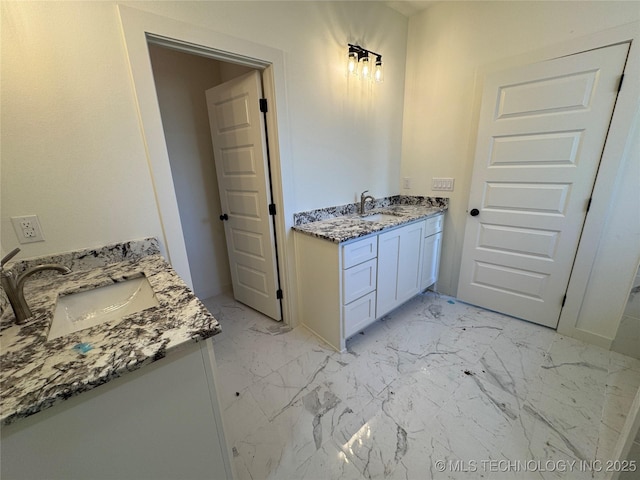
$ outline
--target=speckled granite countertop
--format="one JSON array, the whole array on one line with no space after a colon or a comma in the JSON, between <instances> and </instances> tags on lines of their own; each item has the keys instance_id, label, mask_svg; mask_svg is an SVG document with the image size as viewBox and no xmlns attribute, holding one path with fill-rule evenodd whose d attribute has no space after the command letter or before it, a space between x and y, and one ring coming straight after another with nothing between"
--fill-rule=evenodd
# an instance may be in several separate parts
<instances>
[{"instance_id":1,"label":"speckled granite countertop","mask_svg":"<svg viewBox=\"0 0 640 480\"><path fill-rule=\"evenodd\" d=\"M130 243L105 247L105 251L91 250L34 261L24 262L14 268L18 271L24 270L30 264L56 261L72 268L72 273L65 275L52 273L28 280L25 285L25 296L35 315L22 326L14 325L12 309L5 305L0 323L0 423L5 425L49 407L68 398L89 390L164 357L172 351L220 333L221 329L217 321L158 252L157 243L154 239L145 239L146 245ZM118 322L110 322L47 341L47 336L58 295L71 293L113 283L142 273L146 276L154 291L159 305L128 316Z\"/></svg>"},{"instance_id":2,"label":"speckled granite countertop","mask_svg":"<svg viewBox=\"0 0 640 480\"><path fill-rule=\"evenodd\" d=\"M360 215L356 213L351 213L326 219L299 224L292 228L296 231L336 243L341 243L382 231L389 228L398 226L435 215L448 210L448 199L440 199L437 203L426 197L408 197L411 198L426 198L426 200L419 203L408 204L410 203L383 202L383 206L366 211L366 215ZM365 218L377 214L385 214L384 218L374 221ZM307 219L314 216L306 215Z\"/></svg>"}]
</instances>

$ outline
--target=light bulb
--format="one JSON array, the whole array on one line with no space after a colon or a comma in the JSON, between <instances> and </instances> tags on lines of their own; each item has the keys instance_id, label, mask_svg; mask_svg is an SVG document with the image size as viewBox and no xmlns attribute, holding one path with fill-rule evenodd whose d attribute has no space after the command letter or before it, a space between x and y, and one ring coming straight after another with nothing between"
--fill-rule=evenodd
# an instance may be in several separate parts
<instances>
[{"instance_id":1,"label":"light bulb","mask_svg":"<svg viewBox=\"0 0 640 480\"><path fill-rule=\"evenodd\" d=\"M381 56L378 56L375 63L374 71L373 76L375 81L379 83L383 81L383 72Z\"/></svg>"},{"instance_id":2,"label":"light bulb","mask_svg":"<svg viewBox=\"0 0 640 480\"><path fill-rule=\"evenodd\" d=\"M364 54L366 55L360 60L362 64L361 69L361 74L363 79L367 79L370 78L370 74L371 72L370 67L370 63L369 59L368 54Z\"/></svg>"},{"instance_id":3,"label":"light bulb","mask_svg":"<svg viewBox=\"0 0 640 480\"><path fill-rule=\"evenodd\" d=\"M351 50L350 49L348 56L348 63L347 67L349 75L350 74L357 75L358 73L358 57L356 52Z\"/></svg>"}]
</instances>

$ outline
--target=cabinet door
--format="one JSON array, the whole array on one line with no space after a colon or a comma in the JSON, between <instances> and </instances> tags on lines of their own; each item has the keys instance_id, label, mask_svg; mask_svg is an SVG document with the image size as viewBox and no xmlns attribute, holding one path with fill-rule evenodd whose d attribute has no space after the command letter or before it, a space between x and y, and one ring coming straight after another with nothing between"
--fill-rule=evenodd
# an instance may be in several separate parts
<instances>
[{"instance_id":1,"label":"cabinet door","mask_svg":"<svg viewBox=\"0 0 640 480\"><path fill-rule=\"evenodd\" d=\"M376 316L378 318L394 308L397 303L397 285L400 245L401 228L392 231L380 234L378 238L378 260L377 283Z\"/></svg>"},{"instance_id":2,"label":"cabinet door","mask_svg":"<svg viewBox=\"0 0 640 480\"><path fill-rule=\"evenodd\" d=\"M424 239L422 273L421 290L425 290L436 282L438 276L442 237L442 232L429 236Z\"/></svg>"},{"instance_id":3,"label":"cabinet door","mask_svg":"<svg viewBox=\"0 0 640 480\"><path fill-rule=\"evenodd\" d=\"M402 228L402 232L398 262L397 299L398 305L409 299L421 291L422 255L422 250L424 238L424 222L419 222Z\"/></svg>"},{"instance_id":4,"label":"cabinet door","mask_svg":"<svg viewBox=\"0 0 640 480\"><path fill-rule=\"evenodd\" d=\"M421 256L424 234L424 222L418 222L379 235L378 246L378 272L376 314L378 318L421 291L422 256Z\"/></svg>"}]
</instances>

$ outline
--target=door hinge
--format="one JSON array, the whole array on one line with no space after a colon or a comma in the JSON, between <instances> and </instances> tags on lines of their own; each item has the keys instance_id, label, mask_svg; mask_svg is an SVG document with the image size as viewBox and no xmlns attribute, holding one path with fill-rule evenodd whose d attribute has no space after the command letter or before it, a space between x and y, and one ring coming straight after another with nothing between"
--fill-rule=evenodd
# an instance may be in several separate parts
<instances>
[{"instance_id":1,"label":"door hinge","mask_svg":"<svg viewBox=\"0 0 640 480\"><path fill-rule=\"evenodd\" d=\"M617 90L618 94L619 93L621 89L623 83L624 77L625 75L623 74L625 73L621 74Z\"/></svg>"},{"instance_id":2,"label":"door hinge","mask_svg":"<svg viewBox=\"0 0 640 480\"><path fill-rule=\"evenodd\" d=\"M592 198L590 197L587 204L586 211L587 212L589 212L592 200Z\"/></svg>"},{"instance_id":3,"label":"door hinge","mask_svg":"<svg viewBox=\"0 0 640 480\"><path fill-rule=\"evenodd\" d=\"M561 307L564 307L567 297L566 293L563 298Z\"/></svg>"},{"instance_id":4,"label":"door hinge","mask_svg":"<svg viewBox=\"0 0 640 480\"><path fill-rule=\"evenodd\" d=\"M268 207L270 216L271 215L276 215L276 205L274 203L270 203Z\"/></svg>"},{"instance_id":5,"label":"door hinge","mask_svg":"<svg viewBox=\"0 0 640 480\"><path fill-rule=\"evenodd\" d=\"M264 113L268 112L267 99L265 98L263 98L259 100L260 110L263 114Z\"/></svg>"},{"instance_id":6,"label":"door hinge","mask_svg":"<svg viewBox=\"0 0 640 480\"><path fill-rule=\"evenodd\" d=\"M279 299L283 299L283 293L282 289L278 289L276 293L276 298Z\"/></svg>"}]
</instances>

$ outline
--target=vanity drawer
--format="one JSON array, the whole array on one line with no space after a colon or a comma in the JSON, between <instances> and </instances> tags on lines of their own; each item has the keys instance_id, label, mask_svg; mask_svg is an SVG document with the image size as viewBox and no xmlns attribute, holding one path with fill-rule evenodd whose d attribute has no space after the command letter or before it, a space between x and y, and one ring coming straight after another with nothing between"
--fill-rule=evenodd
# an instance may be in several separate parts
<instances>
[{"instance_id":1,"label":"vanity drawer","mask_svg":"<svg viewBox=\"0 0 640 480\"><path fill-rule=\"evenodd\" d=\"M342 250L342 254L343 268L346 269L376 257L377 255L377 236L374 236L356 241L344 246Z\"/></svg>"},{"instance_id":2,"label":"vanity drawer","mask_svg":"<svg viewBox=\"0 0 640 480\"><path fill-rule=\"evenodd\" d=\"M375 321L376 317L375 309L376 305L376 292L374 291L343 307L344 331L344 337L347 338Z\"/></svg>"},{"instance_id":3,"label":"vanity drawer","mask_svg":"<svg viewBox=\"0 0 640 480\"><path fill-rule=\"evenodd\" d=\"M377 267L377 259L375 258L368 261L350 268L343 271L343 304L347 305L353 301L375 290L376 289Z\"/></svg>"},{"instance_id":4,"label":"vanity drawer","mask_svg":"<svg viewBox=\"0 0 640 480\"><path fill-rule=\"evenodd\" d=\"M437 215L426 219L426 224L424 236L427 237L434 234L441 232L443 229L444 216L442 213Z\"/></svg>"}]
</instances>

